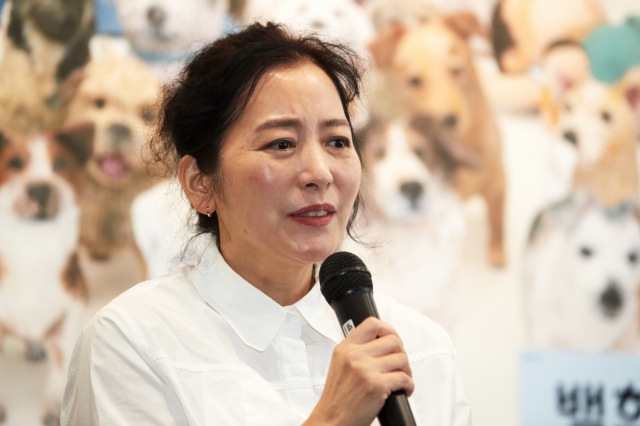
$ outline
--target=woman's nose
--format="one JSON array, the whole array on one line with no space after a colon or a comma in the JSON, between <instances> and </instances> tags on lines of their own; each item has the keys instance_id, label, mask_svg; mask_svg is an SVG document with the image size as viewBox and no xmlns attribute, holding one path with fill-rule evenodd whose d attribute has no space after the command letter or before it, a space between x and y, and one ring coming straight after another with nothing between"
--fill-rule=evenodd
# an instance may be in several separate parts
<instances>
[{"instance_id":1,"label":"woman's nose","mask_svg":"<svg viewBox=\"0 0 640 426\"><path fill-rule=\"evenodd\" d=\"M312 148L304 149L301 153L301 168L298 180L299 186L306 189L326 189L333 181L333 176L329 167L327 155L317 146Z\"/></svg>"}]
</instances>

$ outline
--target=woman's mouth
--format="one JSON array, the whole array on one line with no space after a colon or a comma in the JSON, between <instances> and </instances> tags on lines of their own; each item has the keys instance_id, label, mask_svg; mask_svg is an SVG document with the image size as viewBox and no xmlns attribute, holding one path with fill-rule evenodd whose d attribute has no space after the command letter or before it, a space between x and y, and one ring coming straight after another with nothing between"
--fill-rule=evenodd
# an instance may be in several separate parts
<instances>
[{"instance_id":1,"label":"woman's mouth","mask_svg":"<svg viewBox=\"0 0 640 426\"><path fill-rule=\"evenodd\" d=\"M299 223L310 226L326 226L331 220L335 213L335 208L329 204L308 206L288 215L289 217Z\"/></svg>"}]
</instances>

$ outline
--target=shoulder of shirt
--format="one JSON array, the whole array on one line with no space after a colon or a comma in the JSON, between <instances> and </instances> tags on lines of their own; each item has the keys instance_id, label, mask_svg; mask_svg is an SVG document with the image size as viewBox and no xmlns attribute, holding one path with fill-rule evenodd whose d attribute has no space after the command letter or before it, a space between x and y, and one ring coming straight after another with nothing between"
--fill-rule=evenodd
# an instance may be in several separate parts
<instances>
[{"instance_id":1,"label":"shoulder of shirt","mask_svg":"<svg viewBox=\"0 0 640 426\"><path fill-rule=\"evenodd\" d=\"M189 289L193 289L188 277L192 267L186 266L169 274L139 283L120 294L99 310L85 326L85 332L94 329L96 324L107 322L114 324L117 328L121 328L131 321L143 320L155 311L159 311L168 304L176 302L175 296L183 296L189 293Z\"/></svg>"},{"instance_id":2,"label":"shoulder of shirt","mask_svg":"<svg viewBox=\"0 0 640 426\"><path fill-rule=\"evenodd\" d=\"M381 319L394 327L401 338L411 362L417 362L435 355L442 355L455 358L455 352L452 341L443 327L413 309L398 302L394 299L383 294L379 294L375 296L376 303Z\"/></svg>"}]
</instances>

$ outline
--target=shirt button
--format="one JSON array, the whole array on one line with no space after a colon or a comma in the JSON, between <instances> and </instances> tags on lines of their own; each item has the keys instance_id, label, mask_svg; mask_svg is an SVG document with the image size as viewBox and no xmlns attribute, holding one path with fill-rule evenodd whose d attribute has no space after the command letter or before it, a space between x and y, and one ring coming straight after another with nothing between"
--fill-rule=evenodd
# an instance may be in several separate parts
<instances>
[{"instance_id":1,"label":"shirt button","mask_svg":"<svg viewBox=\"0 0 640 426\"><path fill-rule=\"evenodd\" d=\"M298 367L292 366L293 367L289 367L289 373L292 375L298 375L300 373L300 369Z\"/></svg>"}]
</instances>

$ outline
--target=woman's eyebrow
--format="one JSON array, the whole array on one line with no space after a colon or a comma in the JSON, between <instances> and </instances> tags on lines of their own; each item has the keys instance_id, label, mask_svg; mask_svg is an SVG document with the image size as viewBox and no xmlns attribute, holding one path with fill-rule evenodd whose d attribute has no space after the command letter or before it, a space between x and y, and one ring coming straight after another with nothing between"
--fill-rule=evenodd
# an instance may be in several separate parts
<instances>
[{"instance_id":1,"label":"woman's eyebrow","mask_svg":"<svg viewBox=\"0 0 640 426\"><path fill-rule=\"evenodd\" d=\"M285 119L277 119L269 120L261 124L255 131L260 131L269 129L282 128L298 128L302 127L302 122L297 119ZM323 121L319 124L321 128L325 128L345 126L349 126L347 120L341 118L339 119L331 119Z\"/></svg>"}]
</instances>

